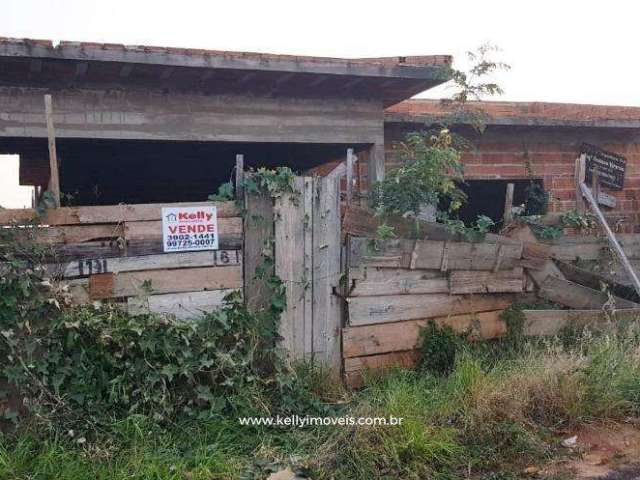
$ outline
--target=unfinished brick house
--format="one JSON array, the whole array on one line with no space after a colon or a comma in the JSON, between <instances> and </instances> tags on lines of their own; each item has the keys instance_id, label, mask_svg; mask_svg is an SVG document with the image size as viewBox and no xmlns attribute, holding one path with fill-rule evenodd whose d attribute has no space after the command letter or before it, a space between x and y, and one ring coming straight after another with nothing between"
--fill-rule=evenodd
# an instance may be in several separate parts
<instances>
[{"instance_id":1,"label":"unfinished brick house","mask_svg":"<svg viewBox=\"0 0 640 480\"><path fill-rule=\"evenodd\" d=\"M342 59L105 44L63 42L55 46L49 41L4 39L0 41L0 153L20 155L20 183L45 190L49 177L46 124L44 117L43 94L53 94L55 128L60 162L61 189L80 205L203 200L232 175L236 154L244 154L247 167L288 165L298 171L327 172L344 161L346 148L354 148L360 162L359 188L364 191L369 182L383 177L384 170L398 164L392 146L409 132L426 128L448 113L440 101L407 99L447 80L451 57L445 55L359 59ZM637 213L640 185L638 144L640 140L640 108L536 103L482 102L478 107L486 112L486 130L481 134L464 124L455 127L475 145L464 156L469 202L461 214L471 220L479 213L501 219L507 180L515 184L514 202L520 204L530 181L540 182L551 194L551 212L573 209L575 202L574 162L584 142L623 155L627 162L623 190L606 192L616 198L616 207L606 209L608 217L624 231L640 231L640 218Z\"/></svg>"},{"instance_id":2,"label":"unfinished brick house","mask_svg":"<svg viewBox=\"0 0 640 480\"><path fill-rule=\"evenodd\" d=\"M59 153L61 191L73 195L76 205L203 200L232 174L236 154L244 154L247 166L288 165L299 171L345 156L348 146L367 155L371 179L382 178L384 165L384 109L447 80L451 56L437 56L360 59L342 59L105 44L62 42L55 47L50 41L2 39L0 43L0 153L20 155L21 184L45 187L49 177L43 94L53 95L53 116Z\"/></svg>"},{"instance_id":3,"label":"unfinished brick house","mask_svg":"<svg viewBox=\"0 0 640 480\"><path fill-rule=\"evenodd\" d=\"M467 125L455 126L473 145L463 156L467 184L466 189L470 200L466 214L470 219L479 213L487 214L497 220L502 214L506 181L515 183L514 204L523 202L525 189L531 179L539 181L550 194L550 212L560 212L574 209L576 194L574 164L584 142L624 156L627 162L623 189L618 191L610 189L605 190L617 200L614 208L605 208L608 219L623 232L640 232L640 217L638 213L640 198L640 107L627 107L527 102L471 102L468 107L484 111L486 128L482 134ZM451 108L438 101L430 100L408 100L388 108L385 113L386 168L393 168L398 159L393 150L394 142L401 141L408 132L422 129L445 116ZM527 163L531 168L531 172L527 172Z\"/></svg>"}]
</instances>

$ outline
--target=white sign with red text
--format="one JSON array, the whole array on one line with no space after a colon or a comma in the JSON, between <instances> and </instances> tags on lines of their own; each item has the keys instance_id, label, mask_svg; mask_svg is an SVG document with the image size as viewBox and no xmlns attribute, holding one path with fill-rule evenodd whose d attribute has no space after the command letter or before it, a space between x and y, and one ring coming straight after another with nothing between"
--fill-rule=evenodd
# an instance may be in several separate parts
<instances>
[{"instance_id":1,"label":"white sign with red text","mask_svg":"<svg viewBox=\"0 0 640 480\"><path fill-rule=\"evenodd\" d=\"M216 206L195 206L193 207L162 207L163 247L164 252L172 252L206 250L218 250L218 230Z\"/></svg>"}]
</instances>

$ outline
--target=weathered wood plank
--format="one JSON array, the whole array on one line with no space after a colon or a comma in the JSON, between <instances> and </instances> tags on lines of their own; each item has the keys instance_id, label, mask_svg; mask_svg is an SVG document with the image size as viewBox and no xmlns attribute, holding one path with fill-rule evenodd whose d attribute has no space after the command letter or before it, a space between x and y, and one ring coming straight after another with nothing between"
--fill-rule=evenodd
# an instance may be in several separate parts
<instances>
[{"instance_id":1,"label":"weathered wood plank","mask_svg":"<svg viewBox=\"0 0 640 480\"><path fill-rule=\"evenodd\" d=\"M0 210L0 225L6 225L14 223L27 222L36 220L39 225L65 225L130 222L156 220L161 220L161 211L163 207L210 206L217 206L217 218L240 217L240 211L234 202L187 202L185 203L145 204L96 206L64 207L49 210L39 219L34 209L10 209Z\"/></svg>"},{"instance_id":2,"label":"weathered wood plank","mask_svg":"<svg viewBox=\"0 0 640 480\"><path fill-rule=\"evenodd\" d=\"M209 291L176 293L136 297L129 297L127 300L128 311L133 314L137 314L150 312L155 313L172 315L179 319L189 319L196 318L215 310L223 304L223 298L235 291L232 289L224 289Z\"/></svg>"},{"instance_id":3,"label":"weathered wood plank","mask_svg":"<svg viewBox=\"0 0 640 480\"><path fill-rule=\"evenodd\" d=\"M312 235L309 223L310 218L305 218L304 200L300 198L304 191L304 177L295 177L294 182L294 189L296 193L286 193L276 199L274 210L275 214L275 273L284 283L286 287L286 308L280 318L280 335L283 339L281 344L293 359L302 359L304 355L304 343L305 335L304 328L308 323L305 319L305 301L306 295L311 295L311 270L312 266L305 257L305 235Z\"/></svg>"},{"instance_id":4,"label":"weathered wood plank","mask_svg":"<svg viewBox=\"0 0 640 480\"><path fill-rule=\"evenodd\" d=\"M523 249L521 241L511 244L483 243L450 242L427 240L418 240L396 239L380 241L375 241L360 237L352 237L350 244L350 267L369 266L374 267L449 270L494 270L496 266L500 269L507 270L519 267Z\"/></svg>"},{"instance_id":5,"label":"weathered wood plank","mask_svg":"<svg viewBox=\"0 0 640 480\"><path fill-rule=\"evenodd\" d=\"M499 270L512 269L520 265L520 259L522 255L522 244L471 243L461 242L441 242L426 240L418 240L415 244L414 252L412 254L411 267L416 268L454 270L493 270L497 266ZM445 249L447 254L447 261L445 266L443 260Z\"/></svg>"},{"instance_id":6,"label":"weathered wood plank","mask_svg":"<svg viewBox=\"0 0 640 480\"><path fill-rule=\"evenodd\" d=\"M612 308L639 308L640 305L630 301L593 289L556 277L548 276L539 287L538 296L553 302L575 309L602 309L606 305Z\"/></svg>"},{"instance_id":7,"label":"weathered wood plank","mask_svg":"<svg viewBox=\"0 0 640 480\"><path fill-rule=\"evenodd\" d=\"M624 320L636 320L640 319L640 308L615 310L607 312L601 310L523 310L525 320L523 328L523 334L530 336L551 336L559 334L563 328L573 325L580 327L593 326L601 326L605 325L609 322L616 322Z\"/></svg>"},{"instance_id":8,"label":"weathered wood plank","mask_svg":"<svg viewBox=\"0 0 640 480\"><path fill-rule=\"evenodd\" d=\"M398 269L367 267L364 271L364 279L352 279L352 287L349 293L351 297L364 296L390 295L413 294L442 293L449 293L449 283L447 278L442 275L440 271L432 270L418 270Z\"/></svg>"},{"instance_id":9,"label":"weathered wood plank","mask_svg":"<svg viewBox=\"0 0 640 480\"><path fill-rule=\"evenodd\" d=\"M613 278L608 275L590 271L562 261L556 261L558 268L569 281L597 290L601 290L604 285L608 286L614 294L626 298L632 299L637 298L637 294L632 286L620 284Z\"/></svg>"},{"instance_id":10,"label":"weathered wood plank","mask_svg":"<svg viewBox=\"0 0 640 480\"><path fill-rule=\"evenodd\" d=\"M67 262L46 265L45 270L49 276L60 278L86 277L97 273L116 273L160 269L191 268L196 267L242 265L242 250L217 250L215 251L207 251L172 253L131 257L97 258L85 258Z\"/></svg>"},{"instance_id":11,"label":"weathered wood plank","mask_svg":"<svg viewBox=\"0 0 640 480\"><path fill-rule=\"evenodd\" d=\"M450 272L449 277L450 294L491 293L516 293L524 291L524 277L522 268L516 268L514 269L495 272L479 271L469 271L459 270Z\"/></svg>"},{"instance_id":12,"label":"weathered wood plank","mask_svg":"<svg viewBox=\"0 0 640 480\"><path fill-rule=\"evenodd\" d=\"M316 239L314 238L316 217L315 211L318 198L317 185L317 179L310 176L304 176L302 196L305 222L299 228L307 229L311 232L304 232L304 247L303 252L304 258L305 278L307 278L309 283L310 292L306 292L304 299L304 313L303 318L304 324L302 327L303 336L302 343L302 352L306 358L313 358L315 351L316 334L318 337L320 326L315 324L315 320L316 300L315 296L316 268L315 260L316 248Z\"/></svg>"},{"instance_id":13,"label":"weathered wood plank","mask_svg":"<svg viewBox=\"0 0 640 480\"><path fill-rule=\"evenodd\" d=\"M349 323L352 326L383 323L427 318L504 309L512 303L515 298L513 294L471 295L425 294L421 295L403 295L368 297L353 297L348 299Z\"/></svg>"},{"instance_id":14,"label":"weathered wood plank","mask_svg":"<svg viewBox=\"0 0 640 480\"><path fill-rule=\"evenodd\" d=\"M446 241L465 242L464 235L452 233L446 226L442 224L413 219L409 219L398 216L385 219L385 223L394 228L394 232L397 237L426 239L438 241ZM377 228L381 223L381 219L375 216L371 209L352 205L345 211L342 227L343 233L361 237L375 238L377 234ZM486 243L498 243L515 244L516 242L506 237L489 233L485 238Z\"/></svg>"},{"instance_id":15,"label":"weathered wood plank","mask_svg":"<svg viewBox=\"0 0 640 480\"><path fill-rule=\"evenodd\" d=\"M98 278L103 283L99 285L107 284L106 277L112 276L112 286L109 290L101 286L98 295L90 287L91 299L147 295L223 289L236 289L242 287L242 270L240 266L227 266L225 267L206 267L170 270L154 270L134 272L125 272L117 274L110 273L90 276L89 281L90 285L95 282L94 278ZM105 276L104 283L100 277Z\"/></svg>"},{"instance_id":16,"label":"weathered wood plank","mask_svg":"<svg viewBox=\"0 0 640 480\"><path fill-rule=\"evenodd\" d=\"M147 239L162 238L162 221L138 221L134 222L124 222L124 235L126 239L134 240ZM227 236L231 235L236 236L242 235L243 231L243 219L240 217L223 217L218 220L218 232L219 236Z\"/></svg>"},{"instance_id":17,"label":"weathered wood plank","mask_svg":"<svg viewBox=\"0 0 640 480\"><path fill-rule=\"evenodd\" d=\"M341 299L333 292L340 288L341 268L340 196L339 190L340 180L337 176L316 178L316 189L313 207L313 293L313 359L326 364L335 372L339 372L341 364L340 337L343 320L343 311Z\"/></svg>"},{"instance_id":18,"label":"weathered wood plank","mask_svg":"<svg viewBox=\"0 0 640 480\"><path fill-rule=\"evenodd\" d=\"M33 238L36 242L48 245L58 243L78 243L90 241L123 237L124 232L123 225L119 224L103 224L101 225L82 225L54 227L39 227L33 229Z\"/></svg>"},{"instance_id":19,"label":"weathered wood plank","mask_svg":"<svg viewBox=\"0 0 640 480\"><path fill-rule=\"evenodd\" d=\"M270 196L255 194L245 191L245 203L246 213L244 217L244 276L245 282L244 297L248 307L255 311L267 308L270 304L272 292L264 280L256 278L256 271L263 263L265 254L273 258L274 220L273 201ZM265 274L270 275L274 273L272 269Z\"/></svg>"},{"instance_id":20,"label":"weathered wood plank","mask_svg":"<svg viewBox=\"0 0 640 480\"><path fill-rule=\"evenodd\" d=\"M411 264L411 257L416 240L400 239L394 239L379 241L375 241L367 238L359 237L350 237L349 242L349 264L350 268L356 268L361 266L374 267L401 268L409 268Z\"/></svg>"},{"instance_id":21,"label":"weathered wood plank","mask_svg":"<svg viewBox=\"0 0 640 480\"><path fill-rule=\"evenodd\" d=\"M382 372L394 367L409 368L413 367L419 361L419 352L415 350L404 352L395 352L378 355L350 358L345 359L344 363L345 373L345 382L351 388L360 388L363 384L363 379L365 372L369 371L374 372Z\"/></svg>"},{"instance_id":22,"label":"weathered wood plank","mask_svg":"<svg viewBox=\"0 0 640 480\"><path fill-rule=\"evenodd\" d=\"M421 340L420 333L429 320L415 320L374 325L343 328L343 356L347 358L398 351L412 350L418 348ZM446 325L458 333L467 333L473 338L479 338L488 339L500 337L506 333L506 324L500 317L502 310L434 318L435 323L441 326Z\"/></svg>"},{"instance_id":23,"label":"weathered wood plank","mask_svg":"<svg viewBox=\"0 0 640 480\"><path fill-rule=\"evenodd\" d=\"M124 241L118 240L92 241L88 242L65 244L52 244L52 251L55 255L57 260L69 260L87 258L108 258L124 256L139 256L159 254L163 254L163 245L161 237L153 239L129 240ZM234 250L242 248L242 235L220 235L219 240L219 248L222 250Z\"/></svg>"}]
</instances>

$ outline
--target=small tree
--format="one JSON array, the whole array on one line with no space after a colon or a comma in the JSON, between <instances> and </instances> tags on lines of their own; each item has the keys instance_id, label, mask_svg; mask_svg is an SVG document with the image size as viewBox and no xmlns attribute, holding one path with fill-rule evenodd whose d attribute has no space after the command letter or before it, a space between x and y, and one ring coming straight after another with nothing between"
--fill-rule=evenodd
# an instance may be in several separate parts
<instances>
[{"instance_id":1,"label":"small tree","mask_svg":"<svg viewBox=\"0 0 640 480\"><path fill-rule=\"evenodd\" d=\"M370 197L370 203L379 216L398 215L404 216L417 215L424 205L437 205L443 197L451 200L452 209L458 209L464 199L464 195L457 185L464 178L460 152L454 145L450 132L445 129L430 134L412 133L407 136L406 140L398 145L402 162L401 166L390 171L384 180L375 184Z\"/></svg>"},{"instance_id":2,"label":"small tree","mask_svg":"<svg viewBox=\"0 0 640 480\"><path fill-rule=\"evenodd\" d=\"M470 123L479 130L483 129L484 114L476 108L468 109L467 100L479 100L486 95L499 95L504 92L499 85L487 78L496 71L509 69L508 64L491 60L490 55L499 49L491 44L484 44L473 52L467 52L468 58L473 64L468 72L452 69L450 73L452 83L456 91L451 99L444 102L452 106L448 115L430 123L438 124L439 128L409 133L404 141L395 146L400 153L401 166L388 172L386 178L374 185L370 194L370 205L383 220L390 215L417 216L424 207L431 206L437 209L442 204L441 200L448 200L448 210L439 212L438 217L447 222L451 215L459 210L466 198L458 186L464 179L463 175L462 152L468 143L461 137L450 132L448 125L464 122ZM384 223L382 229L388 235L394 233ZM488 218L484 217L480 230L485 231ZM460 228L460 220L455 225Z\"/></svg>"}]
</instances>

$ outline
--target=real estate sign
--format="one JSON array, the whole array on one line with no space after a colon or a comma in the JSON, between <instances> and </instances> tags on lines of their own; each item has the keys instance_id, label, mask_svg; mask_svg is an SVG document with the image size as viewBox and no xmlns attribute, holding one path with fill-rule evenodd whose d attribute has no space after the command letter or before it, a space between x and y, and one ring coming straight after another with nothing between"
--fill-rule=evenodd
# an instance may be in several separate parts
<instances>
[{"instance_id":1,"label":"real estate sign","mask_svg":"<svg viewBox=\"0 0 640 480\"><path fill-rule=\"evenodd\" d=\"M586 143L581 145L581 153L585 155L586 159L586 182L590 185L592 172L597 168L599 176L599 183L604 186L616 190L622 190L624 186L624 181L626 169L626 159L620 155L603 150L595 146Z\"/></svg>"},{"instance_id":2,"label":"real estate sign","mask_svg":"<svg viewBox=\"0 0 640 480\"><path fill-rule=\"evenodd\" d=\"M166 207L162 209L163 247L164 252L172 252L206 250L218 250L218 236L217 213L215 206L193 206L191 207Z\"/></svg>"}]
</instances>

